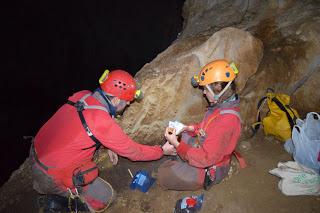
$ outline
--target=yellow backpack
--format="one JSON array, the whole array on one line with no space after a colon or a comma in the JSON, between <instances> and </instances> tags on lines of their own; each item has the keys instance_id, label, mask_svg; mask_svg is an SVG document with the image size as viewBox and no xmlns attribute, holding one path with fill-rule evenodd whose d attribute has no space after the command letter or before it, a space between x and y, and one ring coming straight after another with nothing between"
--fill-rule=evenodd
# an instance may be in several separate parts
<instances>
[{"instance_id":1,"label":"yellow backpack","mask_svg":"<svg viewBox=\"0 0 320 213\"><path fill-rule=\"evenodd\" d=\"M290 102L290 96L285 94L278 93L274 93L274 90L269 88L267 91L266 97L263 97L258 103L257 122L252 125L253 135L257 132L261 124L263 125L264 133L267 135L273 135L278 139L282 141L286 141L287 139L291 138L292 129L295 124L296 120L299 116L296 110L289 106ZM269 110L266 116L261 121L260 114L260 110L266 101L269 109Z\"/></svg>"}]
</instances>

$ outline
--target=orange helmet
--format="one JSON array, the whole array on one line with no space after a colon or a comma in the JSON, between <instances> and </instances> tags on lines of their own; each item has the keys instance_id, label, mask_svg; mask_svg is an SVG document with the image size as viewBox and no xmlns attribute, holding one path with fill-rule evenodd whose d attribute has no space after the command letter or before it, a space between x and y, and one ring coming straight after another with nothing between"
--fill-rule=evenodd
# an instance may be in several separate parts
<instances>
[{"instance_id":1,"label":"orange helmet","mask_svg":"<svg viewBox=\"0 0 320 213\"><path fill-rule=\"evenodd\" d=\"M137 90L136 86L136 82L132 76L127 72L123 70L114 70L110 72L107 69L100 78L99 81L101 89L108 94L119 98L126 101L133 101L136 95Z\"/></svg>"},{"instance_id":2,"label":"orange helmet","mask_svg":"<svg viewBox=\"0 0 320 213\"><path fill-rule=\"evenodd\" d=\"M198 75L198 81L200 86L204 86L212 83L219 82L229 82L234 80L238 71L234 64L234 63L229 64L226 60L216 60L209 63L203 67Z\"/></svg>"}]
</instances>

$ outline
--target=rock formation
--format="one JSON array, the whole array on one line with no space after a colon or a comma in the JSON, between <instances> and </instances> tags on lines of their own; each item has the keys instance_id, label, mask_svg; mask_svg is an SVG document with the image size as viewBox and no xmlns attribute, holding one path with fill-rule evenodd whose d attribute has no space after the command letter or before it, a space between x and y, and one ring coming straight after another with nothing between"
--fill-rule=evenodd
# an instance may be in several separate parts
<instances>
[{"instance_id":1,"label":"rock formation","mask_svg":"<svg viewBox=\"0 0 320 213\"><path fill-rule=\"evenodd\" d=\"M142 84L142 90L145 91L145 97L141 102L132 104L127 110L121 123L131 136L140 142L145 143L162 143L164 129L168 124L168 120L178 120L186 124L195 122L200 120L204 114L206 103L201 94L202 91L197 88L193 88L190 83L191 76L198 73L202 66L215 59L219 59L224 58L230 61L235 61L241 73L237 81L239 91L242 91L245 87L247 80L256 72L261 59L263 51L262 42L254 38L250 33L234 28L229 27L221 30L210 36L181 39L172 44L167 50L157 56L151 63L147 64L138 72L136 76Z\"/></svg>"},{"instance_id":2,"label":"rock formation","mask_svg":"<svg viewBox=\"0 0 320 213\"><path fill-rule=\"evenodd\" d=\"M137 73L137 77L142 81L145 98L141 103L134 103L126 113L125 117L120 123L133 138L144 143L152 144L161 142L164 129L169 120L177 119L185 123L195 122L200 120L206 103L200 95L200 91L192 88L189 82L192 75L198 72L201 66L214 59L223 58L233 61L238 65L239 70L238 89L241 99L241 111L245 132L255 120L256 114L256 105L259 99L264 96L267 88L274 88L276 92L280 92L290 94L292 98L292 106L298 110L302 117L309 111L320 111L320 93L316 89L319 84L320 44L319 29L320 17L320 3L316 1L262 1L253 0L221 1L187 0L184 5L183 14L184 20L184 28L175 42L166 50L157 56L153 61L146 65Z\"/></svg>"}]
</instances>

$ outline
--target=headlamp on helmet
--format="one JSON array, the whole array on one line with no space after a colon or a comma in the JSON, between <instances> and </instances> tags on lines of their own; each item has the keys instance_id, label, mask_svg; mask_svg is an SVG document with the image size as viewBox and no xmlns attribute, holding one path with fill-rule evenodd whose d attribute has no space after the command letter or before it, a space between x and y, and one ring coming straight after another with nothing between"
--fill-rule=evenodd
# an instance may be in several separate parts
<instances>
[{"instance_id":1,"label":"headlamp on helmet","mask_svg":"<svg viewBox=\"0 0 320 213\"><path fill-rule=\"evenodd\" d=\"M135 97L135 100L139 101L143 99L143 92L139 89L137 90L136 91L134 99Z\"/></svg>"},{"instance_id":2,"label":"headlamp on helmet","mask_svg":"<svg viewBox=\"0 0 320 213\"><path fill-rule=\"evenodd\" d=\"M191 82L192 86L194 87L198 87L200 82L199 79L198 74L197 74L193 76L192 75Z\"/></svg>"}]
</instances>

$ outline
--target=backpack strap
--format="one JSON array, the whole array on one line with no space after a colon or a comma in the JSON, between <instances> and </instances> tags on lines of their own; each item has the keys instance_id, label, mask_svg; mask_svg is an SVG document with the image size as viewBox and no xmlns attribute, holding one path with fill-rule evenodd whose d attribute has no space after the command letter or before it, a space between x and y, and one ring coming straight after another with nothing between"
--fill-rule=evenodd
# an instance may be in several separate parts
<instances>
[{"instance_id":1,"label":"backpack strap","mask_svg":"<svg viewBox=\"0 0 320 213\"><path fill-rule=\"evenodd\" d=\"M257 114L256 119L257 121L251 125L252 134L251 137L253 137L259 129L261 124L262 124L261 119L260 113L261 109L265 104L267 100L267 97L266 96L262 98L258 101L257 108Z\"/></svg>"},{"instance_id":2,"label":"backpack strap","mask_svg":"<svg viewBox=\"0 0 320 213\"><path fill-rule=\"evenodd\" d=\"M290 110L292 113L294 117L294 121L284 105L275 97L274 98L273 96L272 101L276 103L279 108L284 112L285 112L289 122L291 129L292 130L294 125L295 125L296 116L294 112L293 112L289 106L287 106Z\"/></svg>"},{"instance_id":3,"label":"backpack strap","mask_svg":"<svg viewBox=\"0 0 320 213\"><path fill-rule=\"evenodd\" d=\"M89 106L85 101L85 99L92 95L91 94L87 94L84 96L78 101L76 103L69 100L68 99L67 104L71 105L75 107L77 111L81 122L88 136L92 139L95 144L89 147L81 149L84 150L86 150L95 147L97 151L101 145L101 142L94 136L87 123L85 119L82 111L86 109L95 109L102 110L108 113L110 112L105 108L101 106L95 105L91 105Z\"/></svg>"}]
</instances>

